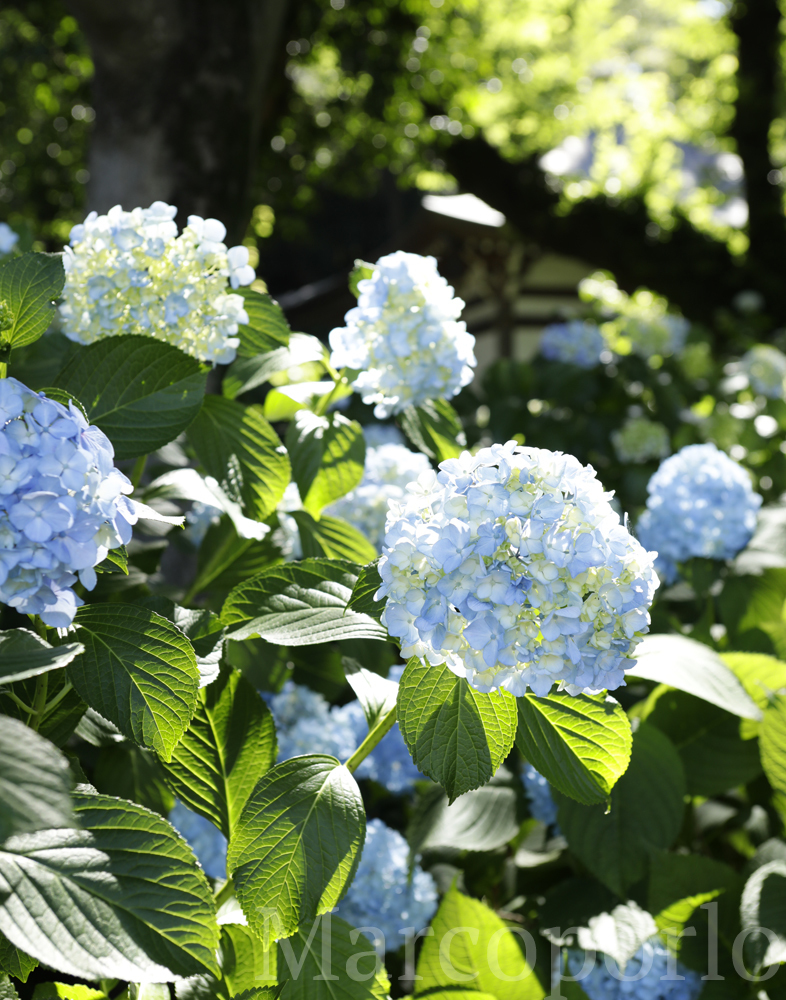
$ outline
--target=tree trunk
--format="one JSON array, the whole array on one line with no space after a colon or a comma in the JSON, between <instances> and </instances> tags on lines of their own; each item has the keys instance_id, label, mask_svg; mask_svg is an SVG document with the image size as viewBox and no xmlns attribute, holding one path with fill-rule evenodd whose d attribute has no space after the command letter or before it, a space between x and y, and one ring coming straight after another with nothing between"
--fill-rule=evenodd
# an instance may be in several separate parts
<instances>
[{"instance_id":1,"label":"tree trunk","mask_svg":"<svg viewBox=\"0 0 786 1000\"><path fill-rule=\"evenodd\" d=\"M135 0L129 3L100 0L67 0L90 44L95 67L94 102L96 117L89 158L88 209L104 212L117 203L128 209L160 199L177 205L181 224L189 214L220 218L226 225L230 242L238 242L244 235L250 208L250 191L262 127L274 114L277 69L283 70L285 55L281 39L289 0Z\"/></svg>"}]
</instances>

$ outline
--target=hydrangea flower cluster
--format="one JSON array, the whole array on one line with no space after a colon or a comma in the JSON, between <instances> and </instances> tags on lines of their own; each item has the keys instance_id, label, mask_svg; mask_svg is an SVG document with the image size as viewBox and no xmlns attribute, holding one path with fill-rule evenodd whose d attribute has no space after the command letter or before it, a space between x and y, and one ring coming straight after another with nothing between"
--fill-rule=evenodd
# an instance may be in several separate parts
<instances>
[{"instance_id":1,"label":"hydrangea flower cluster","mask_svg":"<svg viewBox=\"0 0 786 1000\"><path fill-rule=\"evenodd\" d=\"M414 934L426 927L436 911L438 902L437 888L433 878L416 863L410 878L409 847L403 836L378 819L368 821L364 847L355 877L338 908L338 915L364 933L373 942L380 932L386 950L395 951L405 942L404 929Z\"/></svg>"},{"instance_id":2,"label":"hydrangea flower cluster","mask_svg":"<svg viewBox=\"0 0 786 1000\"><path fill-rule=\"evenodd\" d=\"M667 428L661 423L651 421L644 417L631 417L625 421L621 428L612 433L611 438L615 453L621 463L643 463L654 458L663 459L670 453L670 441Z\"/></svg>"},{"instance_id":3,"label":"hydrangea flower cluster","mask_svg":"<svg viewBox=\"0 0 786 1000\"><path fill-rule=\"evenodd\" d=\"M211 878L219 880L226 880L227 839L213 823L190 809L177 799L168 817L169 821L187 842L193 851L206 874Z\"/></svg>"},{"instance_id":4,"label":"hydrangea flower cluster","mask_svg":"<svg viewBox=\"0 0 786 1000\"><path fill-rule=\"evenodd\" d=\"M568 322L551 324L544 329L540 347L541 354L547 359L572 364L584 369L591 369L600 363L601 354L609 349L597 323L586 321L574 320Z\"/></svg>"},{"instance_id":5,"label":"hydrangea flower cluster","mask_svg":"<svg viewBox=\"0 0 786 1000\"><path fill-rule=\"evenodd\" d=\"M19 240L19 236L6 222L0 222L0 256L10 254L14 249Z\"/></svg>"},{"instance_id":6,"label":"hydrangea flower cluster","mask_svg":"<svg viewBox=\"0 0 786 1000\"><path fill-rule=\"evenodd\" d=\"M412 405L419 405L429 400L452 397L473 378L475 340L459 317L464 305L438 271L436 258L398 251L378 259L372 277L358 282L358 305L345 315L345 327L335 329L330 333L331 363L335 368L348 368L360 372L352 384L365 403L375 404L375 415L381 420Z\"/></svg>"},{"instance_id":7,"label":"hydrangea flower cluster","mask_svg":"<svg viewBox=\"0 0 786 1000\"><path fill-rule=\"evenodd\" d=\"M518 446L513 441L441 463L439 474L425 473L409 487L410 497L400 504L392 502L379 570L383 583L376 598L388 597L382 618L390 634L400 639L403 657L417 656L448 667L480 691L505 688L518 697L530 689L542 697L557 683L571 694L615 688L624 683L624 670L633 666L630 655L649 625L648 610L658 583L652 558L621 524L592 468L563 453Z\"/></svg>"},{"instance_id":8,"label":"hydrangea flower cluster","mask_svg":"<svg viewBox=\"0 0 786 1000\"><path fill-rule=\"evenodd\" d=\"M326 513L341 517L358 529L379 551L384 537L386 519L390 500L403 500L407 484L431 468L428 458L422 454L413 452L403 444L390 443L367 448L363 478L359 485L327 509Z\"/></svg>"},{"instance_id":9,"label":"hydrangea flower cluster","mask_svg":"<svg viewBox=\"0 0 786 1000\"><path fill-rule=\"evenodd\" d=\"M248 262L248 249L239 246L228 249L223 242L227 230L219 220L189 216L187 226L178 237L175 219L177 208L157 201L147 209L137 208L127 212L117 205L102 217L91 211L84 223L73 227L63 259L66 279L60 311L64 334L78 343L89 344L103 338L124 334L148 335L169 343L200 360L227 364L234 359L239 342L238 326L249 322L242 296L228 291L253 282L255 275Z\"/></svg>"},{"instance_id":10,"label":"hydrangea flower cluster","mask_svg":"<svg viewBox=\"0 0 786 1000\"><path fill-rule=\"evenodd\" d=\"M99 428L90 425L72 402L68 407L31 390L13 378L0 379L0 599L24 614L38 615L50 627L69 627L82 601L72 588L78 579L88 591L96 585L95 566L104 560L109 550L129 542L137 516L134 505L124 494L132 493L132 484L114 465L114 451L108 438Z\"/></svg>"},{"instance_id":11,"label":"hydrangea flower cluster","mask_svg":"<svg viewBox=\"0 0 786 1000\"><path fill-rule=\"evenodd\" d=\"M521 775L527 797L529 801L529 807L531 816L548 827L557 827L557 807L552 796L550 782L530 764L526 763L522 769Z\"/></svg>"},{"instance_id":12,"label":"hydrangea flower cluster","mask_svg":"<svg viewBox=\"0 0 786 1000\"><path fill-rule=\"evenodd\" d=\"M659 938L653 937L644 943L626 965L624 971L620 973L614 960L605 961L607 957L598 953L587 975L583 975L585 953L577 949L569 949L567 959L568 972L573 976L582 976L577 982L590 1000L696 1000L704 986L700 973L690 969L674 959Z\"/></svg>"},{"instance_id":13,"label":"hydrangea flower cluster","mask_svg":"<svg viewBox=\"0 0 786 1000\"><path fill-rule=\"evenodd\" d=\"M278 737L279 761L310 753L326 753L343 760L348 759L367 734L368 728L362 707L358 701L331 707L323 697L306 687L289 681L279 694L265 696L274 718ZM362 761L355 772L357 777L374 780L396 795L410 791L416 781L423 778L413 763L397 723L370 754ZM404 667L393 666L387 678L398 683Z\"/></svg>"},{"instance_id":14,"label":"hydrangea flower cluster","mask_svg":"<svg viewBox=\"0 0 786 1000\"><path fill-rule=\"evenodd\" d=\"M691 325L684 317L666 312L642 316L634 314L629 316L620 324L619 331L630 343L633 352L647 359L655 355L668 356L678 353L683 347Z\"/></svg>"},{"instance_id":15,"label":"hydrangea flower cluster","mask_svg":"<svg viewBox=\"0 0 786 1000\"><path fill-rule=\"evenodd\" d=\"M754 492L748 472L712 443L689 445L663 462L648 484L647 506L638 523L637 534L645 547L657 550L656 570L670 583L678 577L677 564L693 557L730 559L745 547L753 534L762 497Z\"/></svg>"},{"instance_id":16,"label":"hydrangea flower cluster","mask_svg":"<svg viewBox=\"0 0 786 1000\"><path fill-rule=\"evenodd\" d=\"M772 345L760 344L750 349L741 359L740 368L748 378L750 384L754 391L769 398L783 399L786 389L786 355Z\"/></svg>"}]
</instances>

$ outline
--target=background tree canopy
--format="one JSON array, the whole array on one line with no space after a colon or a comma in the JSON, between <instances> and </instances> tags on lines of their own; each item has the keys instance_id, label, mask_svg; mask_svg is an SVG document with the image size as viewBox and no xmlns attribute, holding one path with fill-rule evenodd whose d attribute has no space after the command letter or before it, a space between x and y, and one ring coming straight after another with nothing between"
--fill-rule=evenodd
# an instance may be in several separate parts
<instances>
[{"instance_id":1,"label":"background tree canopy","mask_svg":"<svg viewBox=\"0 0 786 1000\"><path fill-rule=\"evenodd\" d=\"M231 234L259 247L262 275L280 292L347 267L360 250L371 253L412 215L413 189L473 192L504 213L525 238L613 271L624 289L647 285L669 296L691 319L708 321L742 289L759 290L774 326L786 321L786 299L779 271L785 248L781 167L786 159L786 126L782 113L780 10L775 0L728 5L720 1L534 0L366 2L362 0L220 4L139 3L109 12L101 2L34 2L7 6L0 16L0 65L5 135L2 196L12 225L23 221L55 247L84 208L145 202L157 197L177 202L184 216L194 210L226 219Z\"/></svg>"}]
</instances>

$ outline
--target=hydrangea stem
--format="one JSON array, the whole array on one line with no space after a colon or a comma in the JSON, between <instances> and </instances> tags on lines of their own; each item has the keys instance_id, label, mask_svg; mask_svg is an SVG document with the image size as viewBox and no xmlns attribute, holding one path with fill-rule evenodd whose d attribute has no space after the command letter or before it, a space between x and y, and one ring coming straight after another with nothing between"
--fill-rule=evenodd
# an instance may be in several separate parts
<instances>
[{"instance_id":1,"label":"hydrangea stem","mask_svg":"<svg viewBox=\"0 0 786 1000\"><path fill-rule=\"evenodd\" d=\"M148 458L147 453L138 457L135 462L130 473L129 478L135 490L136 489L144 473Z\"/></svg>"},{"instance_id":2,"label":"hydrangea stem","mask_svg":"<svg viewBox=\"0 0 786 1000\"><path fill-rule=\"evenodd\" d=\"M48 673L43 673L37 677L33 703L33 713L29 721L30 727L37 731L41 724L46 706L46 701L48 686Z\"/></svg>"},{"instance_id":3,"label":"hydrangea stem","mask_svg":"<svg viewBox=\"0 0 786 1000\"><path fill-rule=\"evenodd\" d=\"M388 713L381 718L377 724L368 734L361 744L344 764L353 773L360 764L376 747L390 730L396 721L396 707L394 706Z\"/></svg>"},{"instance_id":4,"label":"hydrangea stem","mask_svg":"<svg viewBox=\"0 0 786 1000\"><path fill-rule=\"evenodd\" d=\"M227 879L216 892L214 896L214 902L216 909L217 909L234 895L234 886L231 878L227 878Z\"/></svg>"}]
</instances>

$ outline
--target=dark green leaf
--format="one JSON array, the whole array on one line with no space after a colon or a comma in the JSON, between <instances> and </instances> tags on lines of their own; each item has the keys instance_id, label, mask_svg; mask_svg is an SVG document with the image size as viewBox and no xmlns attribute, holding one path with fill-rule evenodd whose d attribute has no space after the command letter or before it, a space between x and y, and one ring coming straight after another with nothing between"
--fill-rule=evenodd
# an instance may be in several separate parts
<instances>
[{"instance_id":1,"label":"dark green leaf","mask_svg":"<svg viewBox=\"0 0 786 1000\"><path fill-rule=\"evenodd\" d=\"M400 415L401 426L407 436L417 449L438 462L457 457L466 447L466 438L459 417L450 403L445 400L431 400L418 407L408 406Z\"/></svg>"},{"instance_id":2,"label":"dark green leaf","mask_svg":"<svg viewBox=\"0 0 786 1000\"><path fill-rule=\"evenodd\" d=\"M748 880L743 890L740 911L742 929L749 932L745 940L745 952L754 965L754 970L758 973L768 966L786 961L786 862L773 861L758 869Z\"/></svg>"},{"instance_id":3,"label":"dark green leaf","mask_svg":"<svg viewBox=\"0 0 786 1000\"><path fill-rule=\"evenodd\" d=\"M415 996L430 995L438 987L453 989L459 982L490 994L497 1000L541 1000L545 993L533 970L526 961L516 929L507 924L492 910L479 901L463 895L454 886L445 896L432 923L434 934L424 939L417 966L418 978L415 982Z\"/></svg>"},{"instance_id":4,"label":"dark green leaf","mask_svg":"<svg viewBox=\"0 0 786 1000\"><path fill-rule=\"evenodd\" d=\"M327 354L325 346L315 337L301 333L291 333L288 347L279 347L251 357L239 357L229 368L222 383L222 394L228 398L234 398L267 382L273 374L306 365L323 362Z\"/></svg>"},{"instance_id":5,"label":"dark green leaf","mask_svg":"<svg viewBox=\"0 0 786 1000\"><path fill-rule=\"evenodd\" d=\"M257 355L288 345L290 336L290 328L282 309L268 294L258 292L250 288L242 288L237 291L244 297L244 306L249 318L249 324L239 326L240 345L237 352L240 358L252 358Z\"/></svg>"},{"instance_id":6,"label":"dark green leaf","mask_svg":"<svg viewBox=\"0 0 786 1000\"><path fill-rule=\"evenodd\" d=\"M230 518L224 516L218 524L211 525L199 549L196 578L191 586L187 600L208 589L224 594L239 584L249 579L264 569L282 562L280 554L269 535L261 542L239 536Z\"/></svg>"},{"instance_id":7,"label":"dark green leaf","mask_svg":"<svg viewBox=\"0 0 786 1000\"><path fill-rule=\"evenodd\" d=\"M382 581L378 571L378 566L376 561L362 567L347 607L351 610L369 615L379 621L386 602L386 598L376 602L374 596L382 585Z\"/></svg>"},{"instance_id":8,"label":"dark green leaf","mask_svg":"<svg viewBox=\"0 0 786 1000\"><path fill-rule=\"evenodd\" d=\"M224 924L221 928L221 939L220 944L222 976L228 997L232 998L248 990L266 989L265 983L269 984L271 995L275 995L277 974L276 961L276 950L274 946L269 949L264 948L260 939L246 926L235 924Z\"/></svg>"},{"instance_id":9,"label":"dark green leaf","mask_svg":"<svg viewBox=\"0 0 786 1000\"><path fill-rule=\"evenodd\" d=\"M585 804L604 801L629 763L632 739L629 721L620 705L610 696L570 695L554 692L542 697L528 695L518 698L518 726L516 742L521 752L548 781L565 794Z\"/></svg>"},{"instance_id":10,"label":"dark green leaf","mask_svg":"<svg viewBox=\"0 0 786 1000\"><path fill-rule=\"evenodd\" d=\"M429 666L414 658L409 661L400 681L398 701L398 720L403 737L415 763L423 773L442 784L451 802L460 795L487 782L507 756L513 745L516 731L516 699L505 692L480 693L444 665Z\"/></svg>"},{"instance_id":11,"label":"dark green leaf","mask_svg":"<svg viewBox=\"0 0 786 1000\"><path fill-rule=\"evenodd\" d=\"M43 334L54 317L54 300L58 298L62 290L65 278L61 254L28 253L17 257L11 257L0 264L0 302L4 302L11 314L11 325L0 334L2 342L16 348L32 343Z\"/></svg>"},{"instance_id":12,"label":"dark green leaf","mask_svg":"<svg viewBox=\"0 0 786 1000\"><path fill-rule=\"evenodd\" d=\"M196 712L188 728L173 752L172 760L164 766L173 790L185 804L213 823L230 839L248 798L258 781L274 765L276 754L276 736L272 717L262 698L239 672L224 666L214 683L200 691Z\"/></svg>"},{"instance_id":13,"label":"dark green leaf","mask_svg":"<svg viewBox=\"0 0 786 1000\"><path fill-rule=\"evenodd\" d=\"M4 935L0 934L0 971L14 977L25 984L30 974L38 965L38 961L12 945ZM0 990L0 999L3 994Z\"/></svg>"},{"instance_id":14,"label":"dark green leaf","mask_svg":"<svg viewBox=\"0 0 786 1000\"><path fill-rule=\"evenodd\" d=\"M290 466L289 459L278 437L264 416L260 406L244 406L238 402L217 396L209 396L188 432L189 440L206 472L217 480L230 499L242 505L246 516L261 521L272 513L281 499L290 479Z\"/></svg>"},{"instance_id":15,"label":"dark green leaf","mask_svg":"<svg viewBox=\"0 0 786 1000\"><path fill-rule=\"evenodd\" d=\"M142 749L130 741L121 738L108 743L102 747L92 773L93 784L99 792L133 801L167 818L174 804L174 796L167 784L163 766L152 752Z\"/></svg>"},{"instance_id":16,"label":"dark green leaf","mask_svg":"<svg viewBox=\"0 0 786 1000\"><path fill-rule=\"evenodd\" d=\"M688 794L710 796L733 789L754 779L761 771L758 745L754 740L742 741L739 718L707 702L680 691L659 687L653 691L642 713L648 722L667 735L679 752L685 772Z\"/></svg>"},{"instance_id":17,"label":"dark green leaf","mask_svg":"<svg viewBox=\"0 0 786 1000\"><path fill-rule=\"evenodd\" d=\"M59 747L63 747L73 733L87 707L71 685L66 670L51 671L46 675L47 689L47 704L38 721L37 732L42 736ZM0 712L28 723L29 716L26 710L12 700L10 694L12 693L29 707L33 703L39 678L35 677L16 682L7 688L0 688Z\"/></svg>"},{"instance_id":18,"label":"dark green leaf","mask_svg":"<svg viewBox=\"0 0 786 1000\"><path fill-rule=\"evenodd\" d=\"M504 846L518 834L520 826L517 796L510 773L502 767L486 786L465 793L451 805L439 786L432 786L417 800L407 838L413 854L430 849L446 849L477 851L492 851Z\"/></svg>"},{"instance_id":19,"label":"dark green leaf","mask_svg":"<svg viewBox=\"0 0 786 1000\"><path fill-rule=\"evenodd\" d=\"M120 728L121 732L141 745L151 747L165 760L169 760L173 750L192 718L197 700L199 673L193 649L188 639L168 620L143 608L130 605L111 604L86 606L78 610L75 620L78 635L86 650L68 666L69 677L79 694L95 709Z\"/></svg>"},{"instance_id":20,"label":"dark green leaf","mask_svg":"<svg viewBox=\"0 0 786 1000\"><path fill-rule=\"evenodd\" d=\"M285 985L280 1000L389 1000L390 983L378 956L365 936L338 917L323 917L318 923L306 925L291 938L278 942L279 981ZM327 950L323 944L323 934L329 942ZM329 921L329 930L323 927L325 921Z\"/></svg>"},{"instance_id":21,"label":"dark green leaf","mask_svg":"<svg viewBox=\"0 0 786 1000\"><path fill-rule=\"evenodd\" d=\"M45 672L65 667L74 657L83 652L84 647L79 643L70 643L55 647L50 646L45 640L27 629L20 628L0 632L0 683L5 684L39 675Z\"/></svg>"},{"instance_id":22,"label":"dark green leaf","mask_svg":"<svg viewBox=\"0 0 786 1000\"><path fill-rule=\"evenodd\" d=\"M344 638L387 639L387 632L381 625L366 615L347 610L347 605L357 578L358 567L342 560L308 559L296 564L273 566L235 588L229 595L222 611L222 620L230 631L229 638L238 640L258 636L272 643L288 645L309 645Z\"/></svg>"},{"instance_id":23,"label":"dark green leaf","mask_svg":"<svg viewBox=\"0 0 786 1000\"><path fill-rule=\"evenodd\" d=\"M365 815L360 791L352 774L333 757L317 754L292 758L276 766L260 780L246 804L229 846L228 863L240 902L252 928L266 944L276 938L287 937L336 905L354 876L365 837Z\"/></svg>"},{"instance_id":24,"label":"dark green leaf","mask_svg":"<svg viewBox=\"0 0 786 1000\"><path fill-rule=\"evenodd\" d=\"M75 823L70 798L72 780L67 758L53 745L19 720L4 716L0 718L0 826L0 843L12 835L45 828L73 827Z\"/></svg>"},{"instance_id":25,"label":"dark green leaf","mask_svg":"<svg viewBox=\"0 0 786 1000\"><path fill-rule=\"evenodd\" d=\"M681 827L686 789L684 773L679 755L670 740L653 726L642 722L634 735L630 765L611 792L610 811L603 805L586 806L554 792L559 804L559 824L571 850L588 869L620 896L624 897L626 888L645 876L650 849L670 847Z\"/></svg>"},{"instance_id":26,"label":"dark green leaf","mask_svg":"<svg viewBox=\"0 0 786 1000\"><path fill-rule=\"evenodd\" d=\"M742 881L740 876L728 865L714 859L694 854L681 854L658 850L651 853L649 885L647 900L649 911L655 916L656 922L661 929L674 928L679 932L690 919L695 910L705 902L721 897L721 918L729 916L733 923L737 917L736 911ZM733 937L737 930L731 930ZM721 933L727 928L721 927Z\"/></svg>"},{"instance_id":27,"label":"dark green leaf","mask_svg":"<svg viewBox=\"0 0 786 1000\"><path fill-rule=\"evenodd\" d=\"M634 656L635 664L630 671L631 675L684 691L743 718L758 719L760 715L759 709L746 693L743 687L718 654L704 644L683 636L673 635L652 635L644 638L637 648Z\"/></svg>"},{"instance_id":28,"label":"dark green leaf","mask_svg":"<svg viewBox=\"0 0 786 1000\"><path fill-rule=\"evenodd\" d=\"M86 408L90 422L99 426L111 439L117 459L129 459L148 453L170 442L189 426L199 412L205 389L206 375L197 361L173 346L146 336L125 335L104 339L81 349L62 370L56 380L56 385L77 397Z\"/></svg>"},{"instance_id":29,"label":"dark green leaf","mask_svg":"<svg viewBox=\"0 0 786 1000\"><path fill-rule=\"evenodd\" d=\"M212 893L189 848L164 819L138 805L101 795L76 793L74 799L81 830L46 830L10 839L0 853L0 882L4 887L0 904L0 929L12 943L40 961L67 974L91 980L103 978L163 982L205 971L218 973L214 953L219 942Z\"/></svg>"},{"instance_id":30,"label":"dark green leaf","mask_svg":"<svg viewBox=\"0 0 786 1000\"><path fill-rule=\"evenodd\" d=\"M361 425L337 412L321 416L306 410L300 410L295 415L286 434L286 443L292 466L292 475L298 487L304 509L317 517L324 507L348 493L359 483L363 475L365 458L365 441Z\"/></svg>"},{"instance_id":31,"label":"dark green leaf","mask_svg":"<svg viewBox=\"0 0 786 1000\"><path fill-rule=\"evenodd\" d=\"M304 558L320 557L344 559L359 565L375 558L377 554L373 546L357 529L341 518L324 515L317 521L305 510L291 511L291 516L297 523Z\"/></svg>"}]
</instances>

